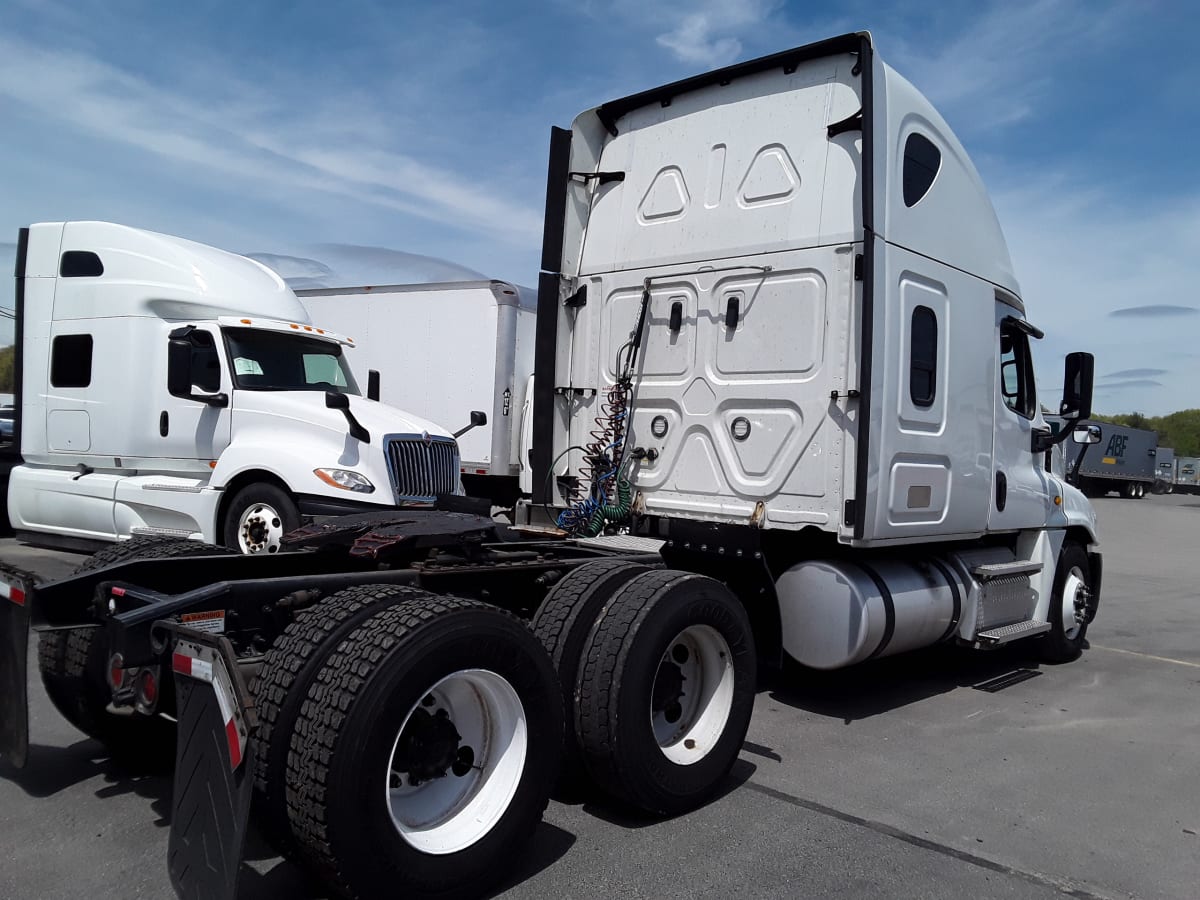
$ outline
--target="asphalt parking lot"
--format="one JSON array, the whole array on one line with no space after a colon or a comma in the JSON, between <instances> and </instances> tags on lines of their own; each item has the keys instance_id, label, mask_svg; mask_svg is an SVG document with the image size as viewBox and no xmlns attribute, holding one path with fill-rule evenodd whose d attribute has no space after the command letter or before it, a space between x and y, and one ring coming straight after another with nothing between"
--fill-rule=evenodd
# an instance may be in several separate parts
<instances>
[{"instance_id":1,"label":"asphalt parking lot","mask_svg":"<svg viewBox=\"0 0 1200 900\"><path fill-rule=\"evenodd\" d=\"M1134 501L1098 499L1105 559L1104 597L1083 658L1065 666L1043 666L1020 646L987 654L941 648L828 674L804 674L762 685L744 751L721 797L695 813L667 821L644 820L589 800L555 801L503 896L527 898L632 897L1081 897L1195 898L1200 890L1200 608L1196 582L1200 497L1170 496ZM170 897L165 861L171 787L169 775L124 772L52 710L34 672L31 678L31 758L22 773L0 766L0 898ZM242 878L242 897L320 897L303 873L254 841ZM0 540L0 558L52 578L72 569L79 557L28 548Z\"/></svg>"}]
</instances>

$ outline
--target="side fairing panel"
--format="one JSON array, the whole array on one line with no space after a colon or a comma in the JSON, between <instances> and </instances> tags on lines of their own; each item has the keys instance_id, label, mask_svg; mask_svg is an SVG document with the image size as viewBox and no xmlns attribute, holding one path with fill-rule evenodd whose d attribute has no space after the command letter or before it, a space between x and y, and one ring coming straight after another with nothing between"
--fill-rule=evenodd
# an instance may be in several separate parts
<instances>
[{"instance_id":1,"label":"side fairing panel","mask_svg":"<svg viewBox=\"0 0 1200 900\"><path fill-rule=\"evenodd\" d=\"M987 526L992 468L992 402L996 363L990 323L994 289L976 278L903 249L878 242L877 287L890 300L876 304L875 357L873 373L872 469L869 473L865 538L873 541L983 533ZM919 309L936 321L933 397L914 387L914 314Z\"/></svg>"}]
</instances>

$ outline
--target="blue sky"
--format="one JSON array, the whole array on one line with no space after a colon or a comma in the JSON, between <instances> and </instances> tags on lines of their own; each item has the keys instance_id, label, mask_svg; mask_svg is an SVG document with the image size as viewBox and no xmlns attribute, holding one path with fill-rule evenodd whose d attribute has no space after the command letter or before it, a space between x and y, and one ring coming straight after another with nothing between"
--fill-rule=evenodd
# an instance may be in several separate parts
<instances>
[{"instance_id":1,"label":"blue sky","mask_svg":"<svg viewBox=\"0 0 1200 900\"><path fill-rule=\"evenodd\" d=\"M874 33L880 54L931 98L963 140L993 194L1032 320L1047 332L1038 360L1043 399L1054 404L1063 352L1084 348L1097 354L1098 411L1159 413L1200 406L1200 182L1195 163L1200 135L1200 59L1186 43L1200 24L1200 4L1026 0L998 3L786 3L775 0L471 2L171 3L7 0L0 40L0 241L0 263L8 270L17 228L34 221L98 218L177 234L239 252L266 255L290 277L349 284L489 277L536 285L549 128L598 103L718 66L865 27ZM0 319L0 344L12 338Z\"/></svg>"}]
</instances>

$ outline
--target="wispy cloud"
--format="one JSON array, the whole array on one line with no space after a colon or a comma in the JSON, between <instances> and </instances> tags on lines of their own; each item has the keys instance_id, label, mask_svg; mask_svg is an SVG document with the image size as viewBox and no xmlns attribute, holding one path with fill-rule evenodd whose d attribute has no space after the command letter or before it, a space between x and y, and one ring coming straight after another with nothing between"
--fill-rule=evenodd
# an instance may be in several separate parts
<instances>
[{"instance_id":1,"label":"wispy cloud","mask_svg":"<svg viewBox=\"0 0 1200 900\"><path fill-rule=\"evenodd\" d=\"M1094 389L1096 393L1109 393L1124 390L1134 389L1159 388L1163 387L1163 383L1152 379L1132 379L1116 382L1104 382L1096 385Z\"/></svg>"},{"instance_id":2,"label":"wispy cloud","mask_svg":"<svg viewBox=\"0 0 1200 900\"><path fill-rule=\"evenodd\" d=\"M1139 306L1122 308L1111 311L1108 315L1116 317L1130 317L1153 318L1188 316L1200 314L1200 309L1195 307L1165 304L1151 304Z\"/></svg>"},{"instance_id":3,"label":"wispy cloud","mask_svg":"<svg viewBox=\"0 0 1200 900\"><path fill-rule=\"evenodd\" d=\"M1147 378L1169 374L1169 370L1156 368L1140 368L1136 369L1128 369L1101 376L1105 379L1114 379Z\"/></svg>"},{"instance_id":4,"label":"wispy cloud","mask_svg":"<svg viewBox=\"0 0 1200 900\"><path fill-rule=\"evenodd\" d=\"M1030 117L1043 99L1054 93L1053 61L1061 63L1064 57L1091 52L1120 35L1120 25L1136 12L1115 4L1088 3L1083 0L1018 1L982 5L978 15L958 16L964 23L945 40L933 40L925 28L913 36L888 34L886 58L920 88L958 128L968 131L998 129ZM938 20L954 16L948 8Z\"/></svg>"},{"instance_id":5,"label":"wispy cloud","mask_svg":"<svg viewBox=\"0 0 1200 900\"><path fill-rule=\"evenodd\" d=\"M678 60L707 68L713 68L732 63L742 52L742 43L738 36L740 32L762 24L767 17L783 5L777 0L708 0L695 9L681 15L674 28L657 36L656 43L671 50Z\"/></svg>"},{"instance_id":6,"label":"wispy cloud","mask_svg":"<svg viewBox=\"0 0 1200 900\"><path fill-rule=\"evenodd\" d=\"M358 202L481 233L501 242L534 245L539 241L541 216L536 204L504 197L480 179L463 179L460 173L444 171L394 150L343 139L314 142L314 136L329 138L331 111L305 103L292 112L280 97L262 93L256 86L217 72L204 96L157 86L135 73L82 53L48 48L0 36L0 95L103 139L132 146L172 161L238 179L249 186L289 192L297 203L310 202L314 190L350 198ZM362 135L358 122L386 120L382 114L345 109L340 134Z\"/></svg>"}]
</instances>

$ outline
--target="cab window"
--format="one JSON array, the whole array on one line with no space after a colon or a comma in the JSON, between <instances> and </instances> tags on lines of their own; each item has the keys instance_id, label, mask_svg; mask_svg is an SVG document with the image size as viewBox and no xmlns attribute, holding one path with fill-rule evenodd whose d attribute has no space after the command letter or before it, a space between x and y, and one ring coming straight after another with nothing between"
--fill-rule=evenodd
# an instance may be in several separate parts
<instances>
[{"instance_id":1,"label":"cab window","mask_svg":"<svg viewBox=\"0 0 1200 900\"><path fill-rule=\"evenodd\" d=\"M1024 418L1033 419L1036 409L1036 395L1031 354L1027 335L1012 325L1004 323L1000 331L1000 383L1002 397L1006 406Z\"/></svg>"}]
</instances>

